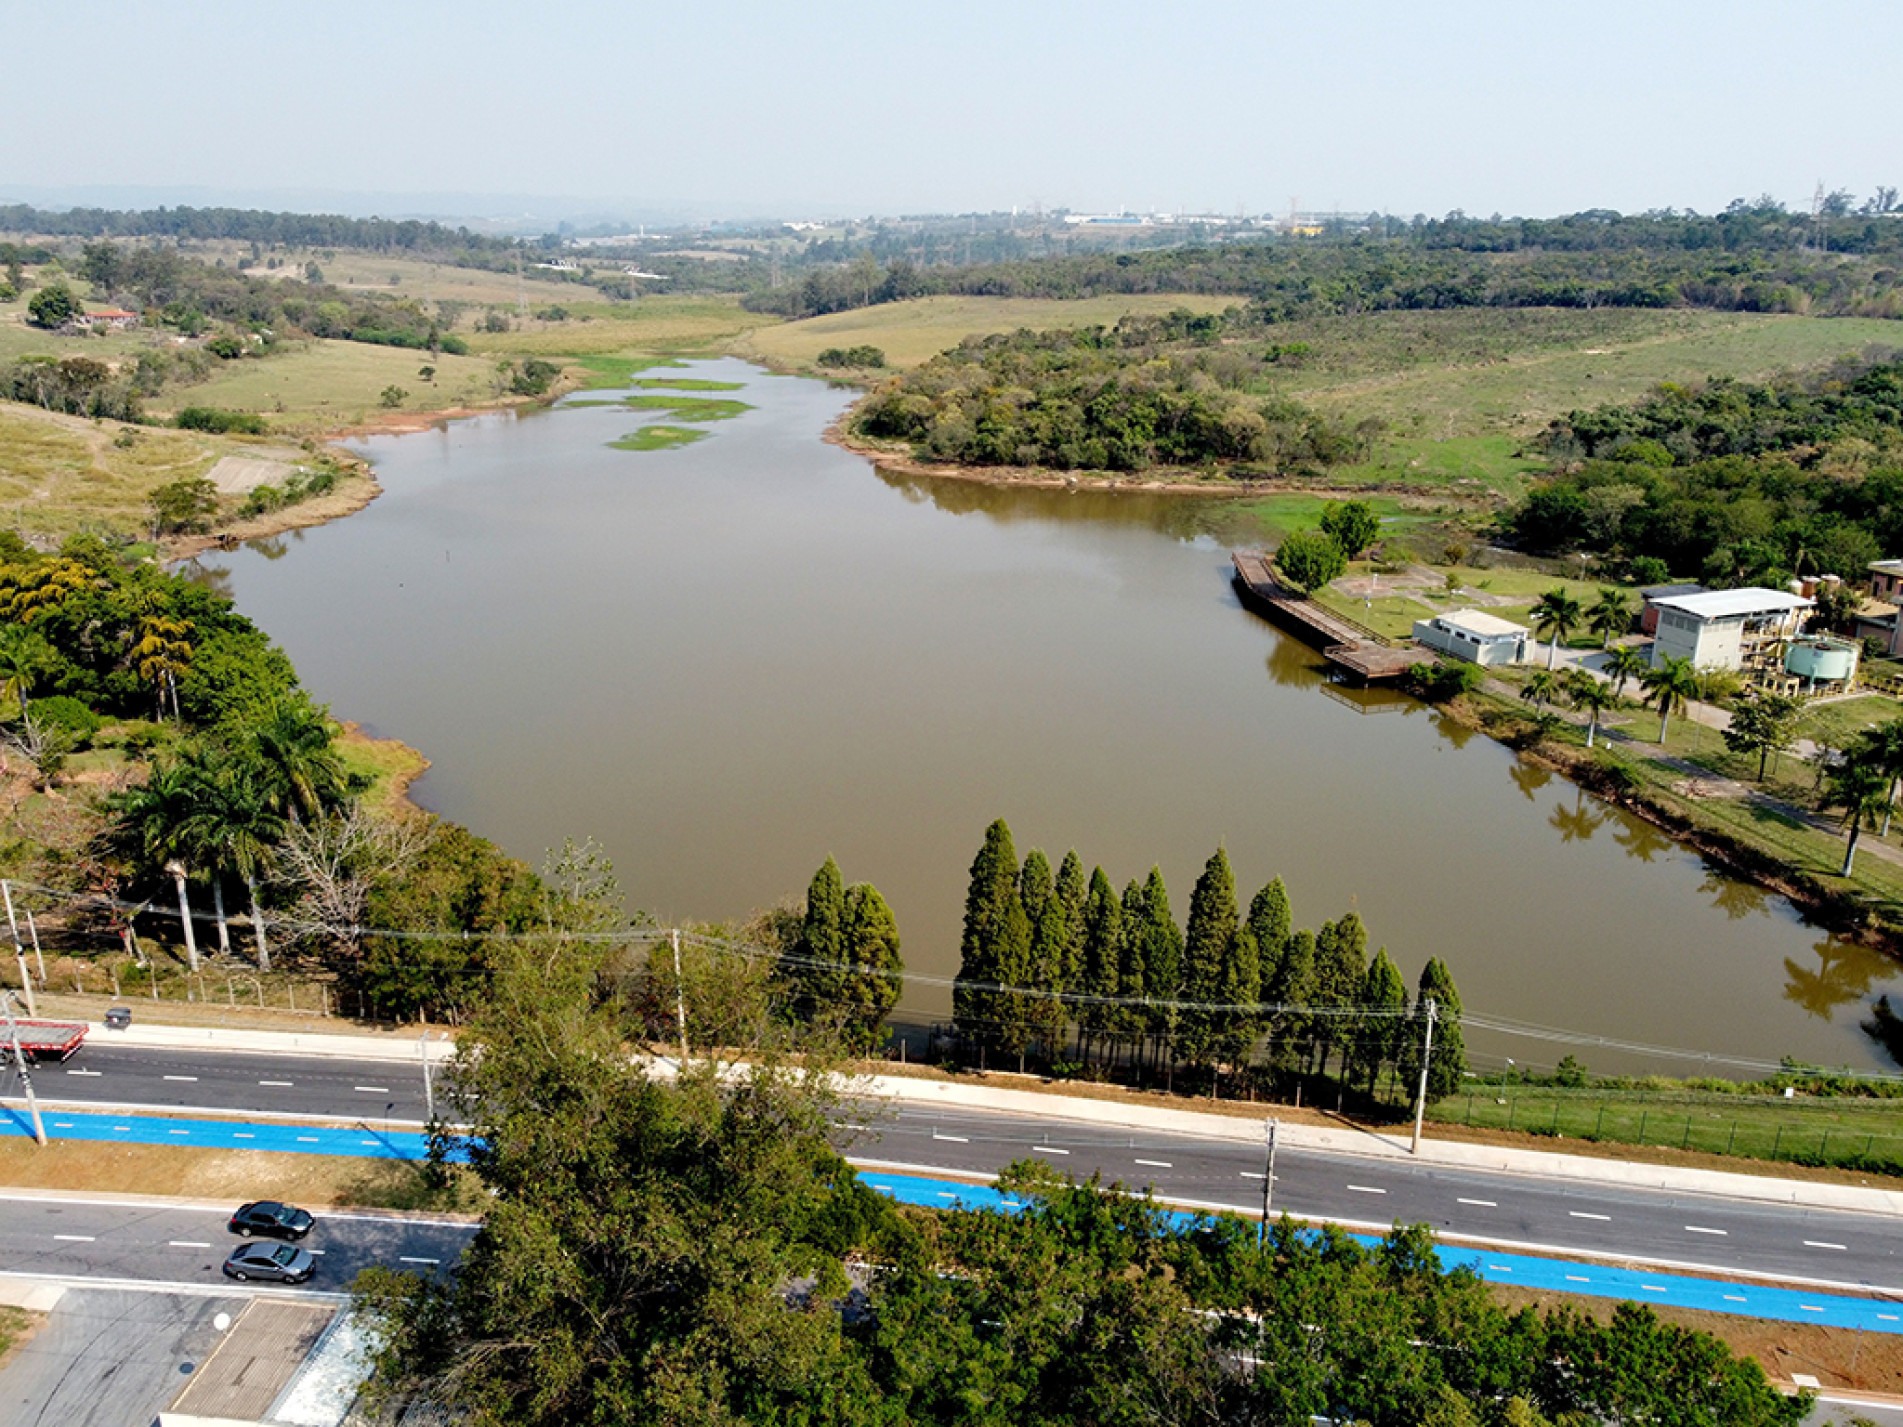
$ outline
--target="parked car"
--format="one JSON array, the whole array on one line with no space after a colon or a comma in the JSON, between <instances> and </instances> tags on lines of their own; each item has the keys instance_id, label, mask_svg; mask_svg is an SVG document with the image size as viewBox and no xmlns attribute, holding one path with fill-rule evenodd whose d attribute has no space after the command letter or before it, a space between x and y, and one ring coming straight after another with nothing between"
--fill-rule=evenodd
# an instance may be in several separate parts
<instances>
[{"instance_id":1,"label":"parked car","mask_svg":"<svg viewBox=\"0 0 1903 1427\"><path fill-rule=\"evenodd\" d=\"M308 1211L275 1201L257 1201L241 1205L229 1219L228 1230L246 1238L256 1235L294 1241L303 1239L313 1227L314 1218Z\"/></svg>"},{"instance_id":2,"label":"parked car","mask_svg":"<svg viewBox=\"0 0 1903 1427\"><path fill-rule=\"evenodd\" d=\"M317 1262L310 1251L287 1244L254 1244L241 1245L232 1251L223 1264L223 1271L227 1276L240 1281L255 1279L301 1284L312 1276Z\"/></svg>"}]
</instances>

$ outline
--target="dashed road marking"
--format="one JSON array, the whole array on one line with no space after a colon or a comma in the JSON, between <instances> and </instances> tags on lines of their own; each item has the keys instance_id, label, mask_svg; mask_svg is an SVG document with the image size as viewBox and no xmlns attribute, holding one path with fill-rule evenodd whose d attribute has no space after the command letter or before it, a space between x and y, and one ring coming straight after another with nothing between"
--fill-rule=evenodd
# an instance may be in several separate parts
<instances>
[{"instance_id":1,"label":"dashed road marking","mask_svg":"<svg viewBox=\"0 0 1903 1427\"><path fill-rule=\"evenodd\" d=\"M167 1074L162 1077L164 1081L175 1082L196 1083L199 1077L193 1075L185 1075Z\"/></svg>"},{"instance_id":2,"label":"dashed road marking","mask_svg":"<svg viewBox=\"0 0 1903 1427\"><path fill-rule=\"evenodd\" d=\"M432 1266L440 1264L440 1259L431 1257L421 1257L399 1256L399 1262Z\"/></svg>"},{"instance_id":3,"label":"dashed road marking","mask_svg":"<svg viewBox=\"0 0 1903 1427\"><path fill-rule=\"evenodd\" d=\"M935 1130L932 1137L935 1141L961 1143L970 1143L968 1136L944 1135Z\"/></svg>"},{"instance_id":4,"label":"dashed road marking","mask_svg":"<svg viewBox=\"0 0 1903 1427\"><path fill-rule=\"evenodd\" d=\"M88 1077L98 1077L103 1073L95 1070L73 1068L69 1068L64 1072L69 1075Z\"/></svg>"},{"instance_id":5,"label":"dashed road marking","mask_svg":"<svg viewBox=\"0 0 1903 1427\"><path fill-rule=\"evenodd\" d=\"M1266 1179L1266 1174L1262 1172L1246 1171L1240 1171L1241 1177L1258 1181Z\"/></svg>"},{"instance_id":6,"label":"dashed road marking","mask_svg":"<svg viewBox=\"0 0 1903 1427\"><path fill-rule=\"evenodd\" d=\"M297 1142L320 1143L320 1137L314 1136L296 1136Z\"/></svg>"},{"instance_id":7,"label":"dashed road marking","mask_svg":"<svg viewBox=\"0 0 1903 1427\"><path fill-rule=\"evenodd\" d=\"M1582 1211L1569 1211L1570 1217L1586 1220L1609 1222L1611 1216L1604 1214Z\"/></svg>"},{"instance_id":8,"label":"dashed road marking","mask_svg":"<svg viewBox=\"0 0 1903 1427\"><path fill-rule=\"evenodd\" d=\"M1723 1296L1725 1300L1740 1303L1744 1303L1748 1301L1745 1297L1739 1295L1725 1294Z\"/></svg>"},{"instance_id":9,"label":"dashed road marking","mask_svg":"<svg viewBox=\"0 0 1903 1427\"><path fill-rule=\"evenodd\" d=\"M374 1093L385 1094L389 1093L389 1087L365 1085L359 1085L352 1087L355 1091L363 1093Z\"/></svg>"},{"instance_id":10,"label":"dashed road marking","mask_svg":"<svg viewBox=\"0 0 1903 1427\"><path fill-rule=\"evenodd\" d=\"M209 1249L211 1246L209 1242L189 1241L168 1241L168 1246L192 1249Z\"/></svg>"},{"instance_id":11,"label":"dashed road marking","mask_svg":"<svg viewBox=\"0 0 1903 1427\"><path fill-rule=\"evenodd\" d=\"M96 1236L90 1235L58 1234L53 1234L53 1238L58 1241L77 1242L96 1242Z\"/></svg>"},{"instance_id":12,"label":"dashed road marking","mask_svg":"<svg viewBox=\"0 0 1903 1427\"><path fill-rule=\"evenodd\" d=\"M1472 1198L1458 1198L1456 1203L1478 1207L1498 1207L1497 1201Z\"/></svg>"},{"instance_id":13,"label":"dashed road marking","mask_svg":"<svg viewBox=\"0 0 1903 1427\"><path fill-rule=\"evenodd\" d=\"M1692 1225L1687 1225L1683 1227L1685 1232L1709 1235L1728 1236L1728 1231L1716 1228Z\"/></svg>"},{"instance_id":14,"label":"dashed road marking","mask_svg":"<svg viewBox=\"0 0 1903 1427\"><path fill-rule=\"evenodd\" d=\"M1567 1281L1583 1283L1589 1283L1591 1280L1587 1277L1567 1274L1565 1277Z\"/></svg>"},{"instance_id":15,"label":"dashed road marking","mask_svg":"<svg viewBox=\"0 0 1903 1427\"><path fill-rule=\"evenodd\" d=\"M1033 1146L1033 1153L1052 1154L1062 1156L1067 1156L1071 1154L1069 1150L1052 1146Z\"/></svg>"},{"instance_id":16,"label":"dashed road marking","mask_svg":"<svg viewBox=\"0 0 1903 1427\"><path fill-rule=\"evenodd\" d=\"M1367 1194L1384 1195L1388 1192L1385 1188L1358 1185L1352 1183L1345 1186L1348 1191Z\"/></svg>"},{"instance_id":17,"label":"dashed road marking","mask_svg":"<svg viewBox=\"0 0 1903 1427\"><path fill-rule=\"evenodd\" d=\"M285 1088L293 1088L293 1082L277 1080L261 1080L257 1083L262 1087Z\"/></svg>"},{"instance_id":18,"label":"dashed road marking","mask_svg":"<svg viewBox=\"0 0 1903 1427\"><path fill-rule=\"evenodd\" d=\"M1169 1168L1174 1167L1171 1162L1156 1160L1137 1158L1134 1162L1139 1165L1150 1167Z\"/></svg>"},{"instance_id":19,"label":"dashed road marking","mask_svg":"<svg viewBox=\"0 0 1903 1427\"><path fill-rule=\"evenodd\" d=\"M1804 1240L1804 1246L1821 1249L1839 1251L1847 1251L1845 1244L1823 1241L1816 1241Z\"/></svg>"}]
</instances>

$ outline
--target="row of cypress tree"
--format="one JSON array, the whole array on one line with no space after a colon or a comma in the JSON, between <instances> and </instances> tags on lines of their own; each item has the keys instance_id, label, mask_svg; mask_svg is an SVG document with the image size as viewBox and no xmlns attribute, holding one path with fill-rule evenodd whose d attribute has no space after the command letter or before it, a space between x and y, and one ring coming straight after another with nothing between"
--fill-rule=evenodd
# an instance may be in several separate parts
<instances>
[{"instance_id":1,"label":"row of cypress tree","mask_svg":"<svg viewBox=\"0 0 1903 1427\"><path fill-rule=\"evenodd\" d=\"M1427 1003L1437 1013L1428 1076L1430 1097L1452 1093L1465 1071L1458 990L1441 960L1429 959L1411 1008L1404 980L1383 947L1368 961L1366 929L1353 911L1312 931L1294 928L1288 895L1279 877L1257 891L1243 916L1225 850L1210 857L1192 893L1186 927L1176 925L1159 867L1117 893L1100 866L1086 880L1076 851L1068 851L1054 874L1043 851L1033 849L1019 864L1008 825L1001 818L990 826L970 872L953 1017L962 1045L979 1056L1039 1057L1047 1064L1171 1078L1179 1065L1216 1084L1222 1074L1250 1074L1284 1090L1332 1072L1339 1086L1374 1096L1389 1072L1409 1099L1420 1071Z\"/></svg>"},{"instance_id":2,"label":"row of cypress tree","mask_svg":"<svg viewBox=\"0 0 1903 1427\"><path fill-rule=\"evenodd\" d=\"M848 1048L864 1052L877 1046L883 1036L885 1019L904 987L898 923L882 895L870 883L845 884L835 859L829 855L809 885L803 917L780 957L780 975L791 1014L802 1021L834 1026Z\"/></svg>"}]
</instances>

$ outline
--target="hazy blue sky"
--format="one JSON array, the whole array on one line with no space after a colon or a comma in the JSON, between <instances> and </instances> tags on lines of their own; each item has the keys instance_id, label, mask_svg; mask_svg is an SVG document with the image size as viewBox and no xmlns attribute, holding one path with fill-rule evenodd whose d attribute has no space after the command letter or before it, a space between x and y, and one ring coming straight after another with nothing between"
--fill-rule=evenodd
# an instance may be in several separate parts
<instances>
[{"instance_id":1,"label":"hazy blue sky","mask_svg":"<svg viewBox=\"0 0 1903 1427\"><path fill-rule=\"evenodd\" d=\"M1893 0L1520 0L1312 0L1299 6L1272 0L968 0L930 5L848 0L503 4L487 0L333 0L319 4L194 0L189 4L92 2L9 6L0 111L0 200L50 189L133 185L172 194L546 195L707 216L1047 207L1280 211L1297 195L1305 207L1525 214L1681 205L1708 211L1764 191L1801 205L1818 181L1865 195L1877 184L1903 185L1902 6Z\"/></svg>"}]
</instances>

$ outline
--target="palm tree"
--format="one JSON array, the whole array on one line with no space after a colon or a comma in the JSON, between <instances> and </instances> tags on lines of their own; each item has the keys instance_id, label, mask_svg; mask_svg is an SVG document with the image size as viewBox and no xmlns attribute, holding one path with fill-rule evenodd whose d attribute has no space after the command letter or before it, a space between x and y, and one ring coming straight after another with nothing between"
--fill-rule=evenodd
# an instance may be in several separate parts
<instances>
[{"instance_id":1,"label":"palm tree","mask_svg":"<svg viewBox=\"0 0 1903 1427\"><path fill-rule=\"evenodd\" d=\"M38 633L21 625L12 623L0 628L0 685L18 699L22 723L29 743L34 739L28 704L29 691L39 678L54 667L56 657L51 645Z\"/></svg>"},{"instance_id":2,"label":"palm tree","mask_svg":"<svg viewBox=\"0 0 1903 1427\"><path fill-rule=\"evenodd\" d=\"M273 806L294 823L319 817L323 812L340 807L348 798L351 780L334 749L331 733L321 712L305 699L286 699L276 702L265 717L246 731L246 752L257 767Z\"/></svg>"},{"instance_id":3,"label":"palm tree","mask_svg":"<svg viewBox=\"0 0 1903 1427\"><path fill-rule=\"evenodd\" d=\"M1538 711L1551 703L1559 690L1559 684L1555 675L1548 671L1535 671L1521 688L1519 696L1521 700L1530 704Z\"/></svg>"},{"instance_id":4,"label":"palm tree","mask_svg":"<svg viewBox=\"0 0 1903 1427\"><path fill-rule=\"evenodd\" d=\"M1637 645L1624 644L1611 649L1602 665L1602 672L1614 682L1614 693L1622 697L1627 681L1641 678L1649 667L1646 657Z\"/></svg>"},{"instance_id":5,"label":"palm tree","mask_svg":"<svg viewBox=\"0 0 1903 1427\"><path fill-rule=\"evenodd\" d=\"M1657 665L1648 669L1641 677L1641 683L1660 710L1661 720L1658 742L1662 745L1665 741L1670 716L1675 711L1680 711L1698 695L1700 685L1698 673L1688 657L1665 655Z\"/></svg>"},{"instance_id":6,"label":"palm tree","mask_svg":"<svg viewBox=\"0 0 1903 1427\"><path fill-rule=\"evenodd\" d=\"M1882 726L1865 731L1859 736L1858 745L1887 774L1888 790L1879 836L1888 836L1898 792L1899 780L1903 780L1903 718L1898 718Z\"/></svg>"},{"instance_id":7,"label":"palm tree","mask_svg":"<svg viewBox=\"0 0 1903 1427\"><path fill-rule=\"evenodd\" d=\"M1559 644L1568 640L1581 623L1584 613L1583 604L1562 585L1547 591L1530 609L1536 634L1543 635L1550 633L1548 670L1553 669Z\"/></svg>"},{"instance_id":8,"label":"palm tree","mask_svg":"<svg viewBox=\"0 0 1903 1427\"><path fill-rule=\"evenodd\" d=\"M1590 630L1602 638L1602 648L1609 648L1611 638L1626 632L1631 622L1631 611L1624 592L1613 588L1601 587L1597 600L1586 614Z\"/></svg>"},{"instance_id":9,"label":"palm tree","mask_svg":"<svg viewBox=\"0 0 1903 1427\"><path fill-rule=\"evenodd\" d=\"M226 867L236 871L246 884L260 971L270 971L270 957L259 899L259 882L275 846L284 835L287 820L272 803L261 767L225 748L208 749L193 760L195 791L185 830L203 862L211 869L222 951L230 951L220 876Z\"/></svg>"},{"instance_id":10,"label":"palm tree","mask_svg":"<svg viewBox=\"0 0 1903 1427\"><path fill-rule=\"evenodd\" d=\"M1846 855L1840 875L1848 879L1852 874L1855 854L1861 830L1867 821L1873 826L1888 800L1889 777L1881 765L1864 749L1855 749L1845 754L1827 773L1825 794L1821 805L1824 810L1843 810L1848 834Z\"/></svg>"},{"instance_id":11,"label":"palm tree","mask_svg":"<svg viewBox=\"0 0 1903 1427\"><path fill-rule=\"evenodd\" d=\"M1573 707L1587 712L1589 717L1587 746L1590 750L1595 744L1596 733L1602 713L1619 705L1621 700L1609 684L1583 670L1573 670L1571 678L1566 681L1565 694Z\"/></svg>"},{"instance_id":12,"label":"palm tree","mask_svg":"<svg viewBox=\"0 0 1903 1427\"><path fill-rule=\"evenodd\" d=\"M108 839L130 855L161 867L174 878L188 963L194 973L200 968L187 889L188 859L197 843L189 825L194 817L200 779L184 758L154 765L146 782L113 797L108 804L114 816L107 833Z\"/></svg>"}]
</instances>

